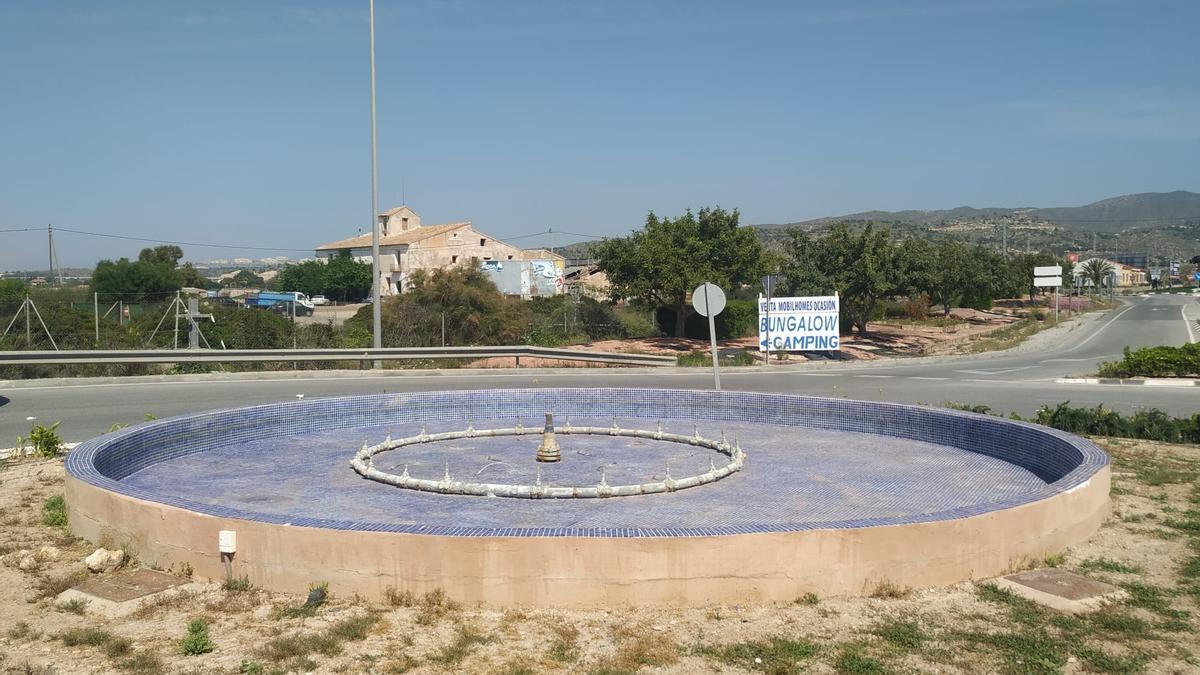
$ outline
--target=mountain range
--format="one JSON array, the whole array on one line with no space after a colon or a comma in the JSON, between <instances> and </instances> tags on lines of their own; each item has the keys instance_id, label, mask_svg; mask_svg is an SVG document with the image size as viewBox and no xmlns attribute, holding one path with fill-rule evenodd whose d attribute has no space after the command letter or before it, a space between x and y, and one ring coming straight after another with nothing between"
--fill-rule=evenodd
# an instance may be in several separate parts
<instances>
[{"instance_id":1,"label":"mountain range","mask_svg":"<svg viewBox=\"0 0 1200 675\"><path fill-rule=\"evenodd\" d=\"M1001 219L1018 219L1027 221L1052 223L1070 229L1091 232L1119 232L1130 229L1174 225L1200 221L1200 194L1183 190L1163 193L1142 193L1119 196L1076 207L1055 207L975 208L968 206L936 210L870 211L790 223L754 225L758 229L796 228L809 229L840 221L875 221L908 223L918 225L934 226L973 221L993 221Z\"/></svg>"}]
</instances>

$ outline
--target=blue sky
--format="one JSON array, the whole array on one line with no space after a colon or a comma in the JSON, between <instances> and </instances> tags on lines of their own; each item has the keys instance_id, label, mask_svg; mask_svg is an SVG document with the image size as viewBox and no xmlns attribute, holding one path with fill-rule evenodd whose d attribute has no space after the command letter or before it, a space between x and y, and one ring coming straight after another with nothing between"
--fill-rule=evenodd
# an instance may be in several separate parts
<instances>
[{"instance_id":1,"label":"blue sky","mask_svg":"<svg viewBox=\"0 0 1200 675\"><path fill-rule=\"evenodd\" d=\"M376 1L381 209L407 201L430 223L465 220L500 238L554 230L590 235L624 234L640 225L648 209L667 215L713 203L742 210L743 222L783 222L871 209L1077 205L1124 193L1200 188L1200 61L1194 47L1200 4L1192 0L1086 1L923 0L772 2L481 0ZM58 227L173 240L302 249L370 228L367 1L3 1L0 14L0 228ZM57 239L64 265L91 265L99 257L135 256L141 243L64 234ZM0 270L45 266L45 233L0 233ZM184 247L189 260L268 253ZM545 236L513 241L544 246Z\"/></svg>"}]
</instances>

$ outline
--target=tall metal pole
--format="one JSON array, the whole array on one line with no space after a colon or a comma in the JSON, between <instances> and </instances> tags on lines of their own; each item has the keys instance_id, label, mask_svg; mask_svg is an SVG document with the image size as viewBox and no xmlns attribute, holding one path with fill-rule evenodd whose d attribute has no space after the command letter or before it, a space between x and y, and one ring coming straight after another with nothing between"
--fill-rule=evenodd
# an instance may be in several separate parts
<instances>
[{"instance_id":1,"label":"tall metal pole","mask_svg":"<svg viewBox=\"0 0 1200 675\"><path fill-rule=\"evenodd\" d=\"M374 348L381 348L381 287L380 238L377 196L377 143L376 120L376 96L374 6L374 0L369 0L370 32L370 88L371 108L370 112L371 128L371 216L372 238L372 271L373 275L372 298L372 317L373 335L372 344ZM374 361L374 368L381 368L381 361Z\"/></svg>"},{"instance_id":2,"label":"tall metal pole","mask_svg":"<svg viewBox=\"0 0 1200 675\"><path fill-rule=\"evenodd\" d=\"M100 342L100 338L98 304L98 293L94 292L94 312L95 334L95 343L97 348L99 348Z\"/></svg>"},{"instance_id":3,"label":"tall metal pole","mask_svg":"<svg viewBox=\"0 0 1200 675\"><path fill-rule=\"evenodd\" d=\"M48 253L49 269L48 276L53 280L55 276L54 259L52 224L48 224L47 228L48 234Z\"/></svg>"}]
</instances>

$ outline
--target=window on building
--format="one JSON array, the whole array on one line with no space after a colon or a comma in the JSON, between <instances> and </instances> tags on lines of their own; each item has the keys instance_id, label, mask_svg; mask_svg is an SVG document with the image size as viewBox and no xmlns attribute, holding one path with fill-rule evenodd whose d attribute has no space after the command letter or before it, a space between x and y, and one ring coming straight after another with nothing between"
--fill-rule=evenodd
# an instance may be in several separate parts
<instances>
[{"instance_id":1,"label":"window on building","mask_svg":"<svg viewBox=\"0 0 1200 675\"><path fill-rule=\"evenodd\" d=\"M486 240L485 238L481 238L480 241L480 247L485 246L486 242Z\"/></svg>"},{"instance_id":2,"label":"window on building","mask_svg":"<svg viewBox=\"0 0 1200 675\"><path fill-rule=\"evenodd\" d=\"M452 264L455 263L457 263L458 259L458 257L459 256L456 255L452 256Z\"/></svg>"},{"instance_id":3,"label":"window on building","mask_svg":"<svg viewBox=\"0 0 1200 675\"><path fill-rule=\"evenodd\" d=\"M409 221L409 217L402 217L402 227L403 229L407 229Z\"/></svg>"},{"instance_id":4,"label":"window on building","mask_svg":"<svg viewBox=\"0 0 1200 675\"><path fill-rule=\"evenodd\" d=\"M507 258L508 260L512 260L513 258L513 256L512 255L508 255Z\"/></svg>"}]
</instances>

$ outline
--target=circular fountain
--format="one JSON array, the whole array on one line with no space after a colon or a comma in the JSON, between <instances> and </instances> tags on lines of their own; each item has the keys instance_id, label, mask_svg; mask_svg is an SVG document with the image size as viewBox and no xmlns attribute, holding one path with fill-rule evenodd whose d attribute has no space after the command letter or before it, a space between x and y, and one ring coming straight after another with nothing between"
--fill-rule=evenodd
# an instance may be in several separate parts
<instances>
[{"instance_id":1,"label":"circular fountain","mask_svg":"<svg viewBox=\"0 0 1200 675\"><path fill-rule=\"evenodd\" d=\"M1105 454L1085 439L1042 427L964 412L901 405L751 393L630 389L540 389L399 394L309 400L210 412L148 423L89 440L68 456L68 506L72 531L95 542L130 543L145 561L164 567L188 563L199 576L223 576L217 532L236 531L233 571L266 588L299 592L311 581L327 581L342 592L381 597L388 587L419 593L439 588L458 600L493 605L697 604L791 599L810 591L820 595L868 593L881 583L918 587L991 576L1089 537L1107 514L1109 470Z\"/></svg>"}]
</instances>

